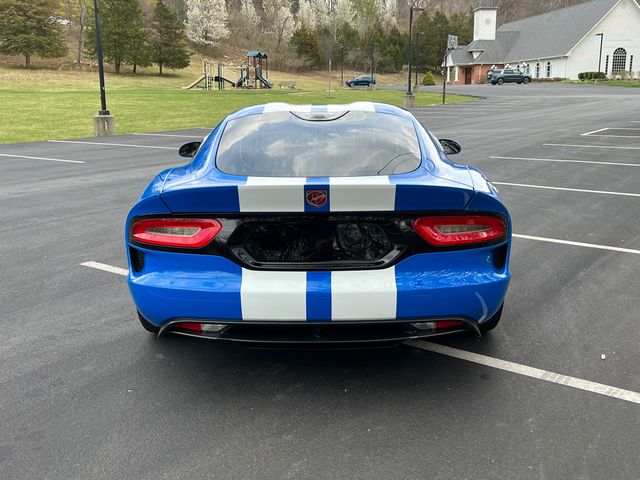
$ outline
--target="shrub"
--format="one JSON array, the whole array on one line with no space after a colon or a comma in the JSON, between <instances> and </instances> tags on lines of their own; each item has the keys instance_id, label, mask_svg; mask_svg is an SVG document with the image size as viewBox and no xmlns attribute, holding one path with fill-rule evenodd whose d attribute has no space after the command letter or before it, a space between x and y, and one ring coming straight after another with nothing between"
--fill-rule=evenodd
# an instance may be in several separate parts
<instances>
[{"instance_id":1,"label":"shrub","mask_svg":"<svg viewBox=\"0 0 640 480\"><path fill-rule=\"evenodd\" d=\"M431 86L435 85L435 80L432 73L430 72L426 72L422 79L422 85L427 86Z\"/></svg>"},{"instance_id":2,"label":"shrub","mask_svg":"<svg viewBox=\"0 0 640 480\"><path fill-rule=\"evenodd\" d=\"M606 76L604 72L587 71L589 72L582 72L578 74L578 76L579 80L583 81L590 80L597 80L595 79L602 80L606 78Z\"/></svg>"}]
</instances>

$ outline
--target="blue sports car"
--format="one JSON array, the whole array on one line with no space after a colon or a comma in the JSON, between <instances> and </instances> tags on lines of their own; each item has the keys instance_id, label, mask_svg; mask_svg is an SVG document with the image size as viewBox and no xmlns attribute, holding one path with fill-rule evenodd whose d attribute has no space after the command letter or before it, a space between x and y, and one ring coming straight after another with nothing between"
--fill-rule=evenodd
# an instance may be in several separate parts
<instances>
[{"instance_id":1,"label":"blue sports car","mask_svg":"<svg viewBox=\"0 0 640 480\"><path fill-rule=\"evenodd\" d=\"M392 342L466 331L479 335L495 327L500 318L510 277L508 266L511 235L511 219L497 192L478 169L451 162L446 155L461 151L455 140L438 140L407 111L386 104L359 102L346 105L306 106L273 103L245 108L229 115L202 141L182 145L180 155L193 157L190 164L163 171L153 180L127 216L126 243L129 266L128 284L144 329L157 334L169 333L243 342L292 343Z\"/></svg>"}]
</instances>

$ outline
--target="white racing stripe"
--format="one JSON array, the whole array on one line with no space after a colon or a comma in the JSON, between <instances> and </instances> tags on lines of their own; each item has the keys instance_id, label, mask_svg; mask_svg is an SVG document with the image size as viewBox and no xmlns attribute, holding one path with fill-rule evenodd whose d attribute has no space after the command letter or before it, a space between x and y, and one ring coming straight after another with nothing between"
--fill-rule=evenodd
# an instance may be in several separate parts
<instances>
[{"instance_id":1,"label":"white racing stripe","mask_svg":"<svg viewBox=\"0 0 640 480\"><path fill-rule=\"evenodd\" d=\"M177 150L177 148L175 147L152 146L146 145L121 144L119 143L95 142L80 141L60 140L48 140L48 142L57 143L77 144L84 145L90 145L109 146L122 147L143 148L154 149Z\"/></svg>"},{"instance_id":2,"label":"white racing stripe","mask_svg":"<svg viewBox=\"0 0 640 480\"><path fill-rule=\"evenodd\" d=\"M540 369L492 357L421 340L408 340L403 344L416 348L463 360L528 377L606 396L633 403L640 404L640 392L623 389L599 383Z\"/></svg>"},{"instance_id":3,"label":"white racing stripe","mask_svg":"<svg viewBox=\"0 0 640 480\"><path fill-rule=\"evenodd\" d=\"M363 320L370 319L383 320L396 318L397 294L395 267L385 269L360 271L331 271L331 299L332 321Z\"/></svg>"},{"instance_id":4,"label":"white racing stripe","mask_svg":"<svg viewBox=\"0 0 640 480\"><path fill-rule=\"evenodd\" d=\"M243 320L264 321L306 321L306 272L289 272L255 271L242 268L241 307Z\"/></svg>"},{"instance_id":5,"label":"white racing stripe","mask_svg":"<svg viewBox=\"0 0 640 480\"><path fill-rule=\"evenodd\" d=\"M0 156L24 159L29 159L49 161L68 163L72 163L83 164L87 162L82 161L72 160L60 159L56 159L44 157L29 156L12 154L0 154Z\"/></svg>"},{"instance_id":6,"label":"white racing stripe","mask_svg":"<svg viewBox=\"0 0 640 480\"><path fill-rule=\"evenodd\" d=\"M388 176L365 176L361 177L332 177L329 179L330 187L330 208L332 212L355 211L393 211L395 208L395 185L390 183Z\"/></svg>"},{"instance_id":7,"label":"white racing stripe","mask_svg":"<svg viewBox=\"0 0 640 480\"><path fill-rule=\"evenodd\" d=\"M599 161L579 160L571 159L556 159L542 158L520 157L496 156L491 156L488 158L495 159L513 160L532 161L536 161L570 163L578 163L591 164L604 165L621 166L640 167L640 162L639 164L629 163L611 162Z\"/></svg>"},{"instance_id":8,"label":"white racing stripe","mask_svg":"<svg viewBox=\"0 0 640 480\"><path fill-rule=\"evenodd\" d=\"M619 146L597 145L575 144L561 144L544 143L543 146L567 147L578 148L591 148L614 149L640 150L640 147L624 146Z\"/></svg>"},{"instance_id":9,"label":"white racing stripe","mask_svg":"<svg viewBox=\"0 0 640 480\"><path fill-rule=\"evenodd\" d=\"M535 185L514 183L502 182L490 182L496 185L510 186L542 189L555 190L575 192L585 193L602 194L622 196L640 197L640 194L636 193L617 192L582 189L563 187L558 187Z\"/></svg>"},{"instance_id":10,"label":"white racing stripe","mask_svg":"<svg viewBox=\"0 0 640 480\"><path fill-rule=\"evenodd\" d=\"M538 241L576 246L597 249L626 253L636 254L640 255L640 250L619 247L588 243L542 237L514 233L512 236L516 238Z\"/></svg>"},{"instance_id":11,"label":"white racing stripe","mask_svg":"<svg viewBox=\"0 0 640 480\"><path fill-rule=\"evenodd\" d=\"M93 261L89 261L87 262L81 263L81 265L87 267L108 272L120 275L127 276L129 272L128 269L124 269L106 264Z\"/></svg>"},{"instance_id":12,"label":"white racing stripe","mask_svg":"<svg viewBox=\"0 0 640 480\"><path fill-rule=\"evenodd\" d=\"M306 183L306 178L302 177L248 177L246 184L238 186L239 203L241 212L304 212L304 186Z\"/></svg>"}]
</instances>

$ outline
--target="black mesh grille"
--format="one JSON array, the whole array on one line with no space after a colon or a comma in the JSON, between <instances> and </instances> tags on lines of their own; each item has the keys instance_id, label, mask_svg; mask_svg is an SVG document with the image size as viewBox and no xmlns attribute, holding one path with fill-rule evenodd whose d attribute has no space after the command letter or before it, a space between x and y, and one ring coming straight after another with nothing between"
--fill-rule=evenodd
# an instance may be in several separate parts
<instances>
[{"instance_id":1,"label":"black mesh grille","mask_svg":"<svg viewBox=\"0 0 640 480\"><path fill-rule=\"evenodd\" d=\"M135 272L141 272L144 267L144 253L137 249L130 247L130 255L131 263L132 267Z\"/></svg>"}]
</instances>

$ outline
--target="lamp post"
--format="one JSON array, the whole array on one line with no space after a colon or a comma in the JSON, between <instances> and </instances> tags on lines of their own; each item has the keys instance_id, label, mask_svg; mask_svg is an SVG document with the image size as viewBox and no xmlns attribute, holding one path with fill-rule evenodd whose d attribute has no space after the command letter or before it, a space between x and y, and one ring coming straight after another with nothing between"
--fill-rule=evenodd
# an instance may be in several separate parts
<instances>
[{"instance_id":1,"label":"lamp post","mask_svg":"<svg viewBox=\"0 0 640 480\"><path fill-rule=\"evenodd\" d=\"M378 46L377 42L372 44L371 57L371 78L374 79L374 69L375 71L374 64L374 54L375 50Z\"/></svg>"},{"instance_id":2,"label":"lamp post","mask_svg":"<svg viewBox=\"0 0 640 480\"><path fill-rule=\"evenodd\" d=\"M408 71L407 92L405 96L404 103L405 108L411 108L415 106L415 99L412 92L411 76L412 70L412 32L413 14L414 12L423 11L424 9L415 5L410 8L409 25L409 33L408 37L409 41L408 50Z\"/></svg>"},{"instance_id":3,"label":"lamp post","mask_svg":"<svg viewBox=\"0 0 640 480\"><path fill-rule=\"evenodd\" d=\"M418 77L419 57L419 42L420 36L422 36L425 34L422 32L416 32L416 55L415 76L415 81L414 85L418 86Z\"/></svg>"},{"instance_id":4,"label":"lamp post","mask_svg":"<svg viewBox=\"0 0 640 480\"><path fill-rule=\"evenodd\" d=\"M344 54L345 50L344 46L341 46L341 86L345 87L344 86Z\"/></svg>"},{"instance_id":5,"label":"lamp post","mask_svg":"<svg viewBox=\"0 0 640 480\"><path fill-rule=\"evenodd\" d=\"M598 69L598 73L602 72L601 71L601 62L603 43L603 33L597 33L599 34L595 34L595 36L600 36L600 47L599 52Z\"/></svg>"},{"instance_id":6,"label":"lamp post","mask_svg":"<svg viewBox=\"0 0 640 480\"><path fill-rule=\"evenodd\" d=\"M101 108L98 115L94 116L94 128L96 136L106 136L115 134L115 120L107 108L106 101L106 95L104 73L103 51L102 50L100 25L98 0L94 0L94 11L96 35L96 48L100 87L100 92Z\"/></svg>"}]
</instances>

